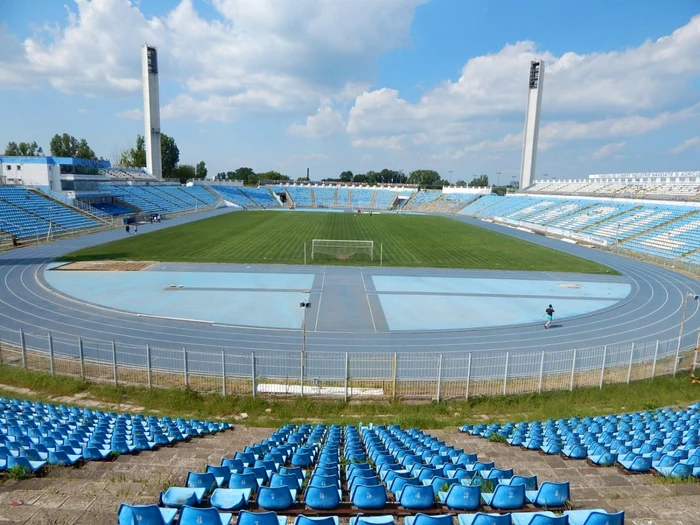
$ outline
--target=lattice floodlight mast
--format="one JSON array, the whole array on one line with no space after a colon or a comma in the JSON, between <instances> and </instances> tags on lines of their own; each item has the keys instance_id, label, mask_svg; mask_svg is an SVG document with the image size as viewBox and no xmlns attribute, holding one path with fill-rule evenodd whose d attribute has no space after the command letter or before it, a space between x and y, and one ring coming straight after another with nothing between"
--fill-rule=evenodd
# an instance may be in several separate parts
<instances>
[{"instance_id":1,"label":"lattice floodlight mast","mask_svg":"<svg viewBox=\"0 0 700 525\"><path fill-rule=\"evenodd\" d=\"M332 258L343 259L349 259L357 255L368 255L370 260L374 260L373 241L369 240L336 240L312 239L311 258L313 260L319 255L325 255Z\"/></svg>"}]
</instances>

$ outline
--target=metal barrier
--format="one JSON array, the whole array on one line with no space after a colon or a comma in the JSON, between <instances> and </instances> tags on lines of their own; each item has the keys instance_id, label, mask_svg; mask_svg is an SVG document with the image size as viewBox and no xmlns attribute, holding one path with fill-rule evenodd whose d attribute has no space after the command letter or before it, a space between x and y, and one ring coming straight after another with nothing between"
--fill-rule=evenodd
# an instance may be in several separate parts
<instances>
[{"instance_id":1,"label":"metal barrier","mask_svg":"<svg viewBox=\"0 0 700 525\"><path fill-rule=\"evenodd\" d=\"M46 333L28 333L21 330L0 329L0 363L48 373L150 388L183 387L197 391L229 394L287 396L315 396L351 398L407 398L441 400L482 396L510 395L593 387L677 374L681 371L692 370L697 362L697 341L683 345L679 338L663 341L636 342L560 351L482 353L478 352L420 353L371 352L360 353L303 351L297 352L264 351L245 353L221 351L195 351L182 347L165 348L148 344L138 345Z\"/></svg>"}]
</instances>

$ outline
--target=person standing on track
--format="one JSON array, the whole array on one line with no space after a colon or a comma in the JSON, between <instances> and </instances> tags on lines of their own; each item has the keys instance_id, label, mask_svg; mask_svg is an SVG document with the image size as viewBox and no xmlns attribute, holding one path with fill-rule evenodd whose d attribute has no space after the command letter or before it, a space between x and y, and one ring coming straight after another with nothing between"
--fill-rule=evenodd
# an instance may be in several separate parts
<instances>
[{"instance_id":1,"label":"person standing on track","mask_svg":"<svg viewBox=\"0 0 700 525\"><path fill-rule=\"evenodd\" d=\"M545 311L544 317L546 318L546 322L544 326L545 328L546 329L550 327L554 312L555 312L551 304L547 307Z\"/></svg>"}]
</instances>

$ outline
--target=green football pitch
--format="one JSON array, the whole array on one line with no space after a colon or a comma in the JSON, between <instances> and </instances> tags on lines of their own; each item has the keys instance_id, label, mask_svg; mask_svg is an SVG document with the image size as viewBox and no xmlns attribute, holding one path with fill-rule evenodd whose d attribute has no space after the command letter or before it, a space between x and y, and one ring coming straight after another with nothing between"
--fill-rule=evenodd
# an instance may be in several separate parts
<instances>
[{"instance_id":1,"label":"green football pitch","mask_svg":"<svg viewBox=\"0 0 700 525\"><path fill-rule=\"evenodd\" d=\"M141 233L110 243L75 252L62 259L73 261L100 260L133 260L181 262L304 264L306 255L307 264L379 265L380 261L385 266L487 269L599 273L616 273L611 269L593 262L464 223L451 218L390 213L369 215L338 213L271 211L251 211L230 213L150 233L145 225ZM367 255L343 256L317 256L311 261L312 239L347 240L370 240L374 242L374 260Z\"/></svg>"}]
</instances>

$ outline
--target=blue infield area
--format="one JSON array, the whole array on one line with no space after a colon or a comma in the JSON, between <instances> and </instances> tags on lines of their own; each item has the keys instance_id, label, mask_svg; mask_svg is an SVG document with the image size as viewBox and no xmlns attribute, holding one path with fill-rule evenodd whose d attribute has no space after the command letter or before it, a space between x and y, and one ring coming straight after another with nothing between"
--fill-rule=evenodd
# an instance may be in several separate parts
<instances>
[{"instance_id":1,"label":"blue infield area","mask_svg":"<svg viewBox=\"0 0 700 525\"><path fill-rule=\"evenodd\" d=\"M47 284L59 292L85 302L132 313L229 325L286 329L301 329L304 313L299 302L310 300L313 309L307 310L307 330L337 332L347 331L372 332L449 330L472 329L542 322L543 312L548 304L553 304L556 312L555 321L588 314L613 307L631 294L632 285L614 278L575 277L518 272L516 278L484 272L456 271L436 271L429 275L424 271L398 270L394 271L357 268L289 267L291 273L284 273L280 267L266 274L258 269L237 265L187 265L170 263L154 265L143 271L78 271L51 267L44 273Z\"/></svg>"}]
</instances>

